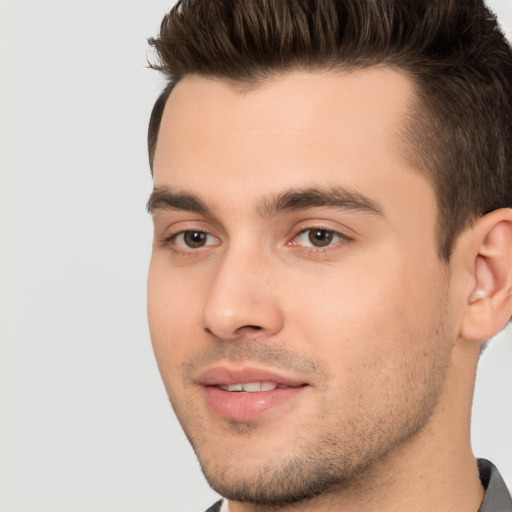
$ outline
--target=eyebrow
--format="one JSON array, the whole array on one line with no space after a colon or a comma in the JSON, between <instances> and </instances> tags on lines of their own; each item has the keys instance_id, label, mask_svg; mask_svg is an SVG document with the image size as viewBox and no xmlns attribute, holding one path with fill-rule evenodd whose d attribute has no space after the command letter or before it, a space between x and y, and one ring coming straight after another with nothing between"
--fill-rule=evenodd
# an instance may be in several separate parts
<instances>
[{"instance_id":1,"label":"eyebrow","mask_svg":"<svg viewBox=\"0 0 512 512\"><path fill-rule=\"evenodd\" d=\"M287 212L310 209L317 207L325 207L353 211L359 211L385 217L383 209L374 201L366 196L358 192L345 187L337 186L319 188L291 189L276 196L269 199L264 199L258 206L258 210L261 216L266 217L271 217L282 212Z\"/></svg>"},{"instance_id":2,"label":"eyebrow","mask_svg":"<svg viewBox=\"0 0 512 512\"><path fill-rule=\"evenodd\" d=\"M151 194L146 206L148 213L152 214L159 210L177 210L194 212L205 215L211 212L204 201L194 194L174 192L167 187L155 187Z\"/></svg>"},{"instance_id":3,"label":"eyebrow","mask_svg":"<svg viewBox=\"0 0 512 512\"><path fill-rule=\"evenodd\" d=\"M322 207L370 213L381 217L385 217L384 211L375 201L360 193L345 187L334 186L330 187L320 188L291 189L277 195L261 200L256 207L261 217L272 217L285 212L305 210L318 207ZM159 210L172 210L193 212L203 215L213 215L205 202L194 194L173 191L167 187L156 187L151 194L147 204L147 211L152 214Z\"/></svg>"}]
</instances>

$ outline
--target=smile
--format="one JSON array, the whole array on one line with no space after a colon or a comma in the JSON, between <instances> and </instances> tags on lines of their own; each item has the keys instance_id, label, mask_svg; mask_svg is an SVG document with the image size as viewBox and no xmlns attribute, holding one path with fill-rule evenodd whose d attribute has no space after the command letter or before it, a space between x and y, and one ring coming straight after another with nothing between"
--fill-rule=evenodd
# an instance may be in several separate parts
<instances>
[{"instance_id":1,"label":"smile","mask_svg":"<svg viewBox=\"0 0 512 512\"><path fill-rule=\"evenodd\" d=\"M204 402L208 410L215 416L233 421L251 421L261 418L273 410L273 418L278 414L285 414L300 403L299 397L307 395L311 385L301 377L270 368L263 368L251 365L236 365L220 363L204 369L195 379L202 390Z\"/></svg>"}]
</instances>

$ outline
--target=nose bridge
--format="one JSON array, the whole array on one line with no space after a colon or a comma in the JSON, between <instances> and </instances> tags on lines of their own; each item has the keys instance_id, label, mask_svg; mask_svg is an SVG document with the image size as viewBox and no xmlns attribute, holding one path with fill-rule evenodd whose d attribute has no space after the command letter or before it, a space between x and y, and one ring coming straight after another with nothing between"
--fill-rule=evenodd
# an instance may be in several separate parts
<instances>
[{"instance_id":1,"label":"nose bridge","mask_svg":"<svg viewBox=\"0 0 512 512\"><path fill-rule=\"evenodd\" d=\"M252 244L233 245L227 249L217 266L215 275L211 282L203 312L204 327L219 338L226 339L238 338L243 332L254 331L268 335L280 330L283 320L276 293L276 288L272 284L272 267L261 251Z\"/></svg>"}]
</instances>

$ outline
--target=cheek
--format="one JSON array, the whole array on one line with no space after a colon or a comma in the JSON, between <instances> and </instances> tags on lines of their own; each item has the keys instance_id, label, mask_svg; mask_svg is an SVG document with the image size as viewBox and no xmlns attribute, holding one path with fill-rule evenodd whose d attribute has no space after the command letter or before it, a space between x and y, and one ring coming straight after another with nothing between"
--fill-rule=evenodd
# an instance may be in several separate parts
<instances>
[{"instance_id":1,"label":"cheek","mask_svg":"<svg viewBox=\"0 0 512 512\"><path fill-rule=\"evenodd\" d=\"M371 430L373 425L387 424L391 421L400 427L416 414L421 416L421 410L414 409L414 404L431 404L439 392L448 355L444 336L441 283L435 283L431 275L428 292L424 292L427 284L410 278L401 265L389 264L385 273L373 268L357 274L338 272L339 280L314 284L310 282L310 291L297 298L296 335L306 349L315 355L330 377L323 404L317 414L341 424L358 425L363 422ZM318 300L319 291L324 299ZM393 410L393 420L388 418ZM432 326L439 326L437 333Z\"/></svg>"},{"instance_id":2,"label":"cheek","mask_svg":"<svg viewBox=\"0 0 512 512\"><path fill-rule=\"evenodd\" d=\"M408 265L404 258L398 258L396 254L390 259L381 254L369 261L359 258L341 267L333 268L323 274L308 278L296 289L289 294L293 301L290 310L295 311L296 335L310 345L312 350L327 363L347 370L378 365L385 371L387 366L394 366L407 357L413 357L422 350L422 345L432 343L428 319L435 324L437 315L441 315L440 306L441 285L438 271L430 270L417 273L413 265Z\"/></svg>"},{"instance_id":3,"label":"cheek","mask_svg":"<svg viewBox=\"0 0 512 512\"><path fill-rule=\"evenodd\" d=\"M180 376L180 371L186 356L190 357L190 351L193 347L191 342L198 339L197 324L189 321L192 317L197 318L197 311L200 301L198 294L199 288L192 282L185 282L178 273L172 271L165 258L156 255L152 257L148 279L148 316L152 345L164 381Z\"/></svg>"}]
</instances>

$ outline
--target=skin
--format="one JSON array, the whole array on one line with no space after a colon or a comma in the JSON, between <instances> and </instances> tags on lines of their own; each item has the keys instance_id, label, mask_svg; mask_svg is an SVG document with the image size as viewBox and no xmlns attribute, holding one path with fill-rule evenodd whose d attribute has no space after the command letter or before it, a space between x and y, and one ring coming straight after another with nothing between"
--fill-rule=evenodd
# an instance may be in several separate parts
<instances>
[{"instance_id":1,"label":"skin","mask_svg":"<svg viewBox=\"0 0 512 512\"><path fill-rule=\"evenodd\" d=\"M436 243L436 198L430 181L404 157L403 120L415 97L411 81L400 72L382 67L347 73L296 72L280 75L248 91L218 80L188 75L175 87L165 108L154 161L155 191L195 195L209 211L154 199L150 204L156 232L148 284L150 331L158 365L171 402L211 485L230 500L230 512L288 509L288 502L295 501L294 511L478 510L483 494L469 440L470 410L480 339L503 326L506 312L481 333L476 326L490 316L482 310L481 283L490 297L498 273L482 256L481 272L475 262L484 241L493 246L488 233L507 218L501 239L509 237L510 213L479 223L460 236L450 263L438 259ZM248 422L221 418L208 407L198 375L214 364L270 369L307 384L298 396ZM365 197L372 208L325 205L289 209L269 208L273 198L295 189L327 191L339 188ZM314 228L333 238L323 247L315 247ZM203 233L204 245L190 246L193 232Z\"/></svg>"}]
</instances>

